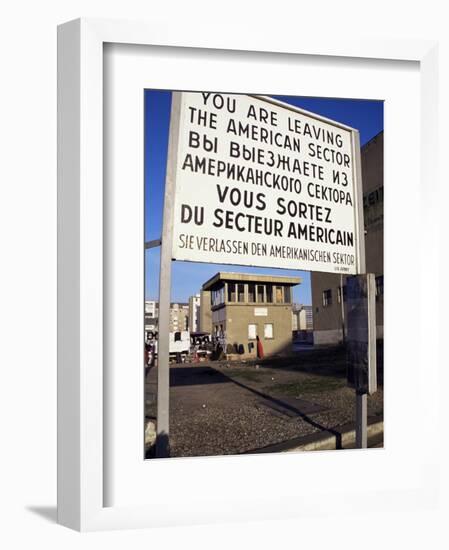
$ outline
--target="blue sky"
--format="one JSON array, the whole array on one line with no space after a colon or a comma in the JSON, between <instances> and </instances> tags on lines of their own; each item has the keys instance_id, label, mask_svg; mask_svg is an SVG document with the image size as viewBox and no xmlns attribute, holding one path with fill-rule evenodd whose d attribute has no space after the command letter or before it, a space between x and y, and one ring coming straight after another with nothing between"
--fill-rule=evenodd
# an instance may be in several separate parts
<instances>
[{"instance_id":1,"label":"blue sky","mask_svg":"<svg viewBox=\"0 0 449 550\"><path fill-rule=\"evenodd\" d=\"M171 91L146 90L144 98L145 105L145 241L161 238L162 218L171 99ZM277 99L359 129L362 145L383 130L383 102L366 100L273 96ZM185 262L178 261L172 263L172 301L185 302L192 295L199 291L203 283L219 271L237 271L249 273L288 275L299 275L302 279L302 284L294 287L293 296L295 302L311 305L310 272L286 270ZM158 299L159 270L160 248L146 250L145 267L145 294L147 299Z\"/></svg>"}]
</instances>

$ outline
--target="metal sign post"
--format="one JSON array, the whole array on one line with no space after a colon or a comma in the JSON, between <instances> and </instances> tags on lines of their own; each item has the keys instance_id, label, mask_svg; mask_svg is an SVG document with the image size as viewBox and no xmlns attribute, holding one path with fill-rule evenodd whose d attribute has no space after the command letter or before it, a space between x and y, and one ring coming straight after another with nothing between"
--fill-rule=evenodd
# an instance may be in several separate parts
<instances>
[{"instance_id":1,"label":"metal sign post","mask_svg":"<svg viewBox=\"0 0 449 550\"><path fill-rule=\"evenodd\" d=\"M166 177L161 255L159 302L158 385L156 457L169 457L169 340L171 273L171 261L175 260L321 271L348 275L365 273L364 232L359 133L355 129L268 97L217 93L173 92Z\"/></svg>"},{"instance_id":2,"label":"metal sign post","mask_svg":"<svg viewBox=\"0 0 449 550\"><path fill-rule=\"evenodd\" d=\"M375 282L374 275L359 275L359 281L363 278L365 290L360 295L360 285L352 285L349 278L347 282L348 312L346 319L346 340L348 352L348 382L356 389L356 448L367 448L367 395L373 393L377 390L376 368L376 329L375 306ZM358 133L353 133L352 136L354 153L356 161L353 166L356 194L356 202L355 215L356 217L359 255L358 274L366 274L365 235L363 201L363 189L360 156L360 137ZM354 286L358 289L359 308L362 304L363 315L354 315L355 311L350 304L350 289L351 285L354 292ZM357 349L360 353L360 344L363 350L362 355L356 360L353 352ZM357 362L362 358L362 363ZM358 375L354 376L357 370Z\"/></svg>"},{"instance_id":3,"label":"metal sign post","mask_svg":"<svg viewBox=\"0 0 449 550\"><path fill-rule=\"evenodd\" d=\"M376 364L376 340L375 293L375 279L374 274L366 274L347 278L347 302L348 306L347 319L348 382L356 391L356 448L367 448L367 395L374 393L377 389Z\"/></svg>"},{"instance_id":4,"label":"metal sign post","mask_svg":"<svg viewBox=\"0 0 449 550\"><path fill-rule=\"evenodd\" d=\"M170 316L172 244L173 240L173 219L175 191L175 185L179 132L180 95L175 93L172 97L170 124L170 132L165 189L160 267L159 294L159 321L158 360L157 421L156 458L164 458L170 455L169 439L169 387L170 383L169 362L169 340Z\"/></svg>"},{"instance_id":5,"label":"metal sign post","mask_svg":"<svg viewBox=\"0 0 449 550\"><path fill-rule=\"evenodd\" d=\"M356 390L356 448L367 448L367 393L365 392Z\"/></svg>"}]
</instances>

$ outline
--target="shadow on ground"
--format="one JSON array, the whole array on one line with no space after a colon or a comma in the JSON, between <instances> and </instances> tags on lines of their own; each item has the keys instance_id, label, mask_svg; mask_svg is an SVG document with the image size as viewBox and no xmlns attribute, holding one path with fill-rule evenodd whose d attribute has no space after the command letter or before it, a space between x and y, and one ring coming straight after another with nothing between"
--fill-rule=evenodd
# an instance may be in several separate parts
<instances>
[{"instance_id":1,"label":"shadow on ground","mask_svg":"<svg viewBox=\"0 0 449 550\"><path fill-rule=\"evenodd\" d=\"M25 509L41 517L50 522L55 523L57 522L57 506L30 506Z\"/></svg>"},{"instance_id":2,"label":"shadow on ground","mask_svg":"<svg viewBox=\"0 0 449 550\"><path fill-rule=\"evenodd\" d=\"M195 426L197 416L204 423L209 410L219 410L228 411L230 402L234 409L249 404L259 410L264 409L279 421L298 418L313 428L315 432L327 431L336 437L336 449L342 448L341 435L338 429L333 429L320 415L327 419L334 408L339 413L342 401L317 397L321 395L333 395L334 390L346 389L346 350L344 346L306 349L288 357L270 357L262 360L228 361L218 361L203 363L170 365L170 388L176 393L172 394L173 411L174 415L179 413L191 419L191 426ZM379 388L383 383L383 349L382 342L378 342L377 354L378 358L378 378ZM150 371L146 380L148 393L155 392L157 384L157 366ZM151 403L146 410L147 418L155 421L155 404ZM212 429L213 425L209 424L207 429ZM240 388L236 393L232 388ZM214 413L210 417L215 420ZM153 457L148 453L147 458Z\"/></svg>"},{"instance_id":3,"label":"shadow on ground","mask_svg":"<svg viewBox=\"0 0 449 550\"><path fill-rule=\"evenodd\" d=\"M346 379L347 375L347 351L344 345L337 346L326 346L303 349L296 353L282 356L268 357L261 359L252 359L247 361L248 365L258 364L267 368L303 372L323 376L329 376ZM377 362L377 380L379 386L383 386L383 340L378 340L376 344Z\"/></svg>"}]
</instances>

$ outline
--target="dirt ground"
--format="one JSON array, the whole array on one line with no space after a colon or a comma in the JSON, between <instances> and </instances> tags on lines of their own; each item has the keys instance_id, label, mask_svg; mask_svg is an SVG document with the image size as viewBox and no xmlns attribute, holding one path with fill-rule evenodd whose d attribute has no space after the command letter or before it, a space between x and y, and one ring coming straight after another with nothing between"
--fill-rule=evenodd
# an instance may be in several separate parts
<instances>
[{"instance_id":1,"label":"dirt ground","mask_svg":"<svg viewBox=\"0 0 449 550\"><path fill-rule=\"evenodd\" d=\"M351 422L355 419L355 391L346 385L346 354L343 348L322 348L298 352L293 358L268 358L262 361L216 362L177 364L170 366L170 455L176 457L236 454L252 451L277 443ZM156 422L157 366L148 371L146 379L146 421ZM378 391L368 398L368 416L380 418L383 414L383 389L381 383ZM380 364L378 377L382 383L382 369ZM152 457L152 448L146 456Z\"/></svg>"}]
</instances>

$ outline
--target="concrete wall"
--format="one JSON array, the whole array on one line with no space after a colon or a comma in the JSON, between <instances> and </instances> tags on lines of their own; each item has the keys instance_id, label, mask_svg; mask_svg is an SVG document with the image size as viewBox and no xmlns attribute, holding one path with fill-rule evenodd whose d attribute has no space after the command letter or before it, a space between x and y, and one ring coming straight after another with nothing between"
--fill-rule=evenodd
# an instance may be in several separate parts
<instances>
[{"instance_id":1,"label":"concrete wall","mask_svg":"<svg viewBox=\"0 0 449 550\"><path fill-rule=\"evenodd\" d=\"M340 328L340 330L336 329L337 330L322 330L314 331L314 345L328 345L337 344L341 343L342 339L342 332Z\"/></svg>"}]
</instances>

